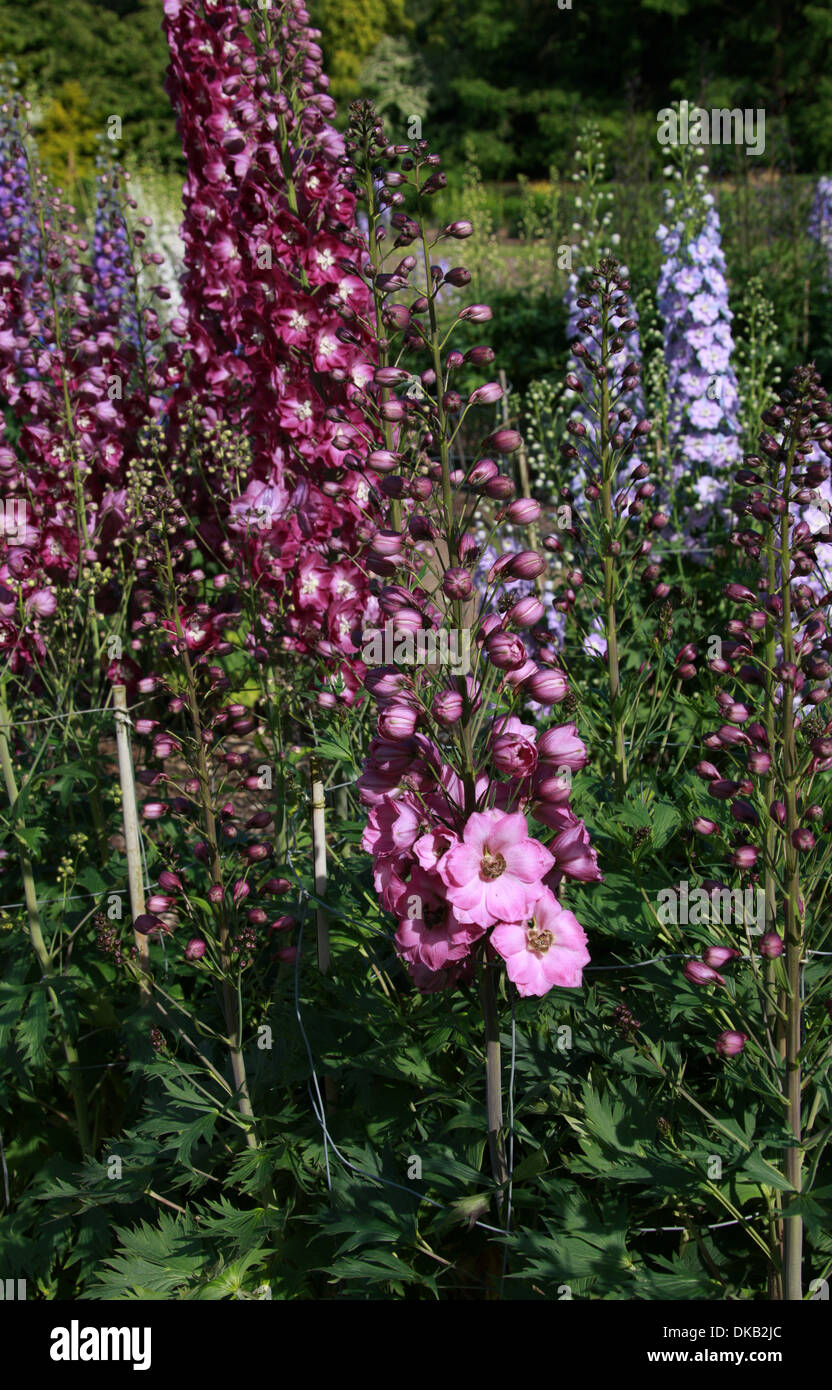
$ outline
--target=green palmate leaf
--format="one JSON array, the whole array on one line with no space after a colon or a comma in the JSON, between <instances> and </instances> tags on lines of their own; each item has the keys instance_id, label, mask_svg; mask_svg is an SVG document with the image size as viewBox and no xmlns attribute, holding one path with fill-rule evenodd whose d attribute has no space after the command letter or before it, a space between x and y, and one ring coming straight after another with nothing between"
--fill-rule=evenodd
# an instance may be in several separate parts
<instances>
[{"instance_id":1,"label":"green palmate leaf","mask_svg":"<svg viewBox=\"0 0 832 1390\"><path fill-rule=\"evenodd\" d=\"M55 779L52 785L53 791L57 792L61 806L66 807L72 799L82 793L84 788L88 788L94 785L96 780L95 775L84 763L78 761L71 763L65 764L53 770Z\"/></svg>"},{"instance_id":2,"label":"green palmate leaf","mask_svg":"<svg viewBox=\"0 0 832 1390\"><path fill-rule=\"evenodd\" d=\"M31 995L27 1009L17 1028L17 1036L26 1058L31 1065L38 1067L45 1065L48 1059L48 1052L45 1044L50 1032L50 1007L45 991L39 987Z\"/></svg>"},{"instance_id":3,"label":"green palmate leaf","mask_svg":"<svg viewBox=\"0 0 832 1390\"><path fill-rule=\"evenodd\" d=\"M651 838L653 846L657 849L661 849L670 839L683 821L677 807L665 802L653 804L652 811Z\"/></svg>"},{"instance_id":4,"label":"green palmate leaf","mask_svg":"<svg viewBox=\"0 0 832 1390\"><path fill-rule=\"evenodd\" d=\"M513 1176L514 1181L520 1182L546 1171L550 1165L545 1150L541 1148L526 1156L514 1169Z\"/></svg>"},{"instance_id":5,"label":"green palmate leaf","mask_svg":"<svg viewBox=\"0 0 832 1390\"><path fill-rule=\"evenodd\" d=\"M343 764L351 768L354 763L354 753L347 743L339 741L331 733L328 737L320 740L316 746L316 750L321 758Z\"/></svg>"},{"instance_id":6,"label":"green palmate leaf","mask_svg":"<svg viewBox=\"0 0 832 1390\"><path fill-rule=\"evenodd\" d=\"M672 1260L659 1256L651 1258L651 1264L658 1268L644 1266L639 1269L637 1277L638 1292L641 1297L662 1300L682 1300L716 1298L721 1297L721 1287L718 1281L693 1262L695 1258L692 1254L681 1259Z\"/></svg>"},{"instance_id":7,"label":"green palmate leaf","mask_svg":"<svg viewBox=\"0 0 832 1390\"><path fill-rule=\"evenodd\" d=\"M435 1276L416 1272L392 1251L375 1250L358 1256L336 1258L327 1271L332 1279L352 1280L372 1286L382 1285L401 1296L408 1284L417 1283L437 1294L438 1290Z\"/></svg>"},{"instance_id":8,"label":"green palmate leaf","mask_svg":"<svg viewBox=\"0 0 832 1390\"><path fill-rule=\"evenodd\" d=\"M181 1297L205 1269L206 1257L196 1224L192 1217L176 1218L162 1212L155 1227L144 1221L132 1230L119 1229L116 1234L122 1250L106 1262L98 1284L91 1289L89 1296L96 1299L139 1299L151 1294L156 1296Z\"/></svg>"},{"instance_id":9,"label":"green palmate leaf","mask_svg":"<svg viewBox=\"0 0 832 1390\"><path fill-rule=\"evenodd\" d=\"M270 1252L264 1248L250 1250L229 1264L190 1294L188 1298L201 1301L236 1298L242 1291L251 1289L257 1281L251 1277L254 1271L262 1271L269 1258Z\"/></svg>"},{"instance_id":10,"label":"green palmate leaf","mask_svg":"<svg viewBox=\"0 0 832 1390\"><path fill-rule=\"evenodd\" d=\"M178 1131L179 1139L175 1152L177 1161L186 1166L190 1164L193 1148L201 1141L209 1139L213 1133L218 1116L216 1111L211 1110L205 1113Z\"/></svg>"},{"instance_id":11,"label":"green palmate leaf","mask_svg":"<svg viewBox=\"0 0 832 1390\"><path fill-rule=\"evenodd\" d=\"M739 1171L740 1177L783 1191L794 1191L793 1186L777 1168L767 1161L756 1151L744 1157L742 1167Z\"/></svg>"}]
</instances>

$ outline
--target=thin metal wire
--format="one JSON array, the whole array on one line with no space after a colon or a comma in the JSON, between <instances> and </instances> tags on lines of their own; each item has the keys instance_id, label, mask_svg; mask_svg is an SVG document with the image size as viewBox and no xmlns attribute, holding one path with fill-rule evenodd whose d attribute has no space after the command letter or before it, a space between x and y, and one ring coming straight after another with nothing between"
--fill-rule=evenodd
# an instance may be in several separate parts
<instances>
[{"instance_id":1,"label":"thin metal wire","mask_svg":"<svg viewBox=\"0 0 832 1390\"><path fill-rule=\"evenodd\" d=\"M354 778L337 784L329 785L324 787L324 793L335 791L355 784L358 780L358 776Z\"/></svg>"},{"instance_id":2,"label":"thin metal wire","mask_svg":"<svg viewBox=\"0 0 832 1390\"><path fill-rule=\"evenodd\" d=\"M699 1230L714 1230L762 1219L767 1219L767 1213L760 1213L723 1222L711 1224L704 1226L695 1226ZM681 1226L668 1226L670 1227L638 1228L636 1234L675 1232L685 1232L691 1227Z\"/></svg>"},{"instance_id":3,"label":"thin metal wire","mask_svg":"<svg viewBox=\"0 0 832 1390\"><path fill-rule=\"evenodd\" d=\"M107 706L73 711L35 719L17 719L13 722L8 724L0 724L0 730L9 730L21 725L33 725L65 720L105 712L115 712L114 706ZM138 704L130 707L134 709L139 708Z\"/></svg>"},{"instance_id":4,"label":"thin metal wire","mask_svg":"<svg viewBox=\"0 0 832 1390\"><path fill-rule=\"evenodd\" d=\"M589 966L585 968L585 973L592 971L608 971L629 970L636 969L669 960L680 959L687 959L691 957L690 951L683 953L678 953L656 957L646 961L641 961L626 965L621 965Z\"/></svg>"},{"instance_id":5,"label":"thin metal wire","mask_svg":"<svg viewBox=\"0 0 832 1390\"><path fill-rule=\"evenodd\" d=\"M49 898L39 898L34 901L39 905L56 904L78 900L97 899L112 895L125 896L129 890L123 889L109 888L102 891ZM27 905L25 901L0 905L0 912L8 909L26 907Z\"/></svg>"}]
</instances>

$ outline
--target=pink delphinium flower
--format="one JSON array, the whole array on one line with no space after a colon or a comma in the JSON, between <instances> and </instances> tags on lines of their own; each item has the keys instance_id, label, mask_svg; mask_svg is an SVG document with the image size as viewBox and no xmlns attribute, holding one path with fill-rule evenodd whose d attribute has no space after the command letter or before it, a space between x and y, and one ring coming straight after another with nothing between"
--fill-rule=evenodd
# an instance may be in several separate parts
<instances>
[{"instance_id":1,"label":"pink delphinium flower","mask_svg":"<svg viewBox=\"0 0 832 1390\"><path fill-rule=\"evenodd\" d=\"M468 955L472 942L484 933L486 928L460 921L446 897L442 880L420 868L414 868L409 881L397 898L395 909L399 922L396 941L399 951L406 959L424 964L434 971L443 969L449 963L461 960Z\"/></svg>"},{"instance_id":2,"label":"pink delphinium flower","mask_svg":"<svg viewBox=\"0 0 832 1390\"><path fill-rule=\"evenodd\" d=\"M543 876L554 866L554 858L538 841L529 837L525 816L492 810L473 813L468 820L460 843L452 847L439 863L439 873L446 886L448 899L454 906L461 920L477 923L486 928L497 922L523 920L540 894Z\"/></svg>"},{"instance_id":3,"label":"pink delphinium flower","mask_svg":"<svg viewBox=\"0 0 832 1390\"><path fill-rule=\"evenodd\" d=\"M582 984L582 970L590 961L585 933L573 913L561 906L550 890L544 889L537 901L528 920L497 925L490 936L491 943L505 961L508 974L521 996L542 996L555 986L574 988Z\"/></svg>"}]
</instances>

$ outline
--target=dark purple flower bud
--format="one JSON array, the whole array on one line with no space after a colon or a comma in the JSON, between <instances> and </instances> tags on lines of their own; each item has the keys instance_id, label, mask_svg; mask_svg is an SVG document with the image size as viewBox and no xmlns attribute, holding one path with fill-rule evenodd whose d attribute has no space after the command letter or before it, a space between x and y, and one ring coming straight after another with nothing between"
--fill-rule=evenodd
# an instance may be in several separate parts
<instances>
[{"instance_id":1,"label":"dark purple flower bud","mask_svg":"<svg viewBox=\"0 0 832 1390\"><path fill-rule=\"evenodd\" d=\"M699 985L714 983L721 985L725 984L724 978L716 971L702 961L694 959L687 962L682 973L692 983Z\"/></svg>"},{"instance_id":2,"label":"dark purple flower bud","mask_svg":"<svg viewBox=\"0 0 832 1390\"><path fill-rule=\"evenodd\" d=\"M732 1057L738 1055L743 1049L748 1039L748 1035L742 1032L734 1030L726 1030L717 1037L715 1046L718 1054L725 1057Z\"/></svg>"},{"instance_id":3,"label":"dark purple flower bud","mask_svg":"<svg viewBox=\"0 0 832 1390\"><path fill-rule=\"evenodd\" d=\"M732 798L739 789L740 783L736 781L728 779L718 779L709 783L708 789L709 793L713 798L723 800L728 800Z\"/></svg>"},{"instance_id":4,"label":"dark purple flower bud","mask_svg":"<svg viewBox=\"0 0 832 1390\"><path fill-rule=\"evenodd\" d=\"M205 941L199 938L191 938L187 943L184 952L185 959L191 961L200 959L205 955L207 947Z\"/></svg>"},{"instance_id":5,"label":"dark purple flower bud","mask_svg":"<svg viewBox=\"0 0 832 1390\"><path fill-rule=\"evenodd\" d=\"M729 961L733 959L739 958L740 954L736 949L723 946L715 945L707 948L703 954L703 960L710 967L717 970Z\"/></svg>"},{"instance_id":6,"label":"dark purple flower bud","mask_svg":"<svg viewBox=\"0 0 832 1390\"><path fill-rule=\"evenodd\" d=\"M410 374L405 370L401 368L391 367L383 367L375 370L374 375L374 380L377 385L384 386L394 386L402 384L408 380Z\"/></svg>"},{"instance_id":7,"label":"dark purple flower bud","mask_svg":"<svg viewBox=\"0 0 832 1390\"><path fill-rule=\"evenodd\" d=\"M514 627L523 628L533 627L542 619L545 610L541 601L534 596L530 595L519 600L508 612L508 620Z\"/></svg>"},{"instance_id":8,"label":"dark purple flower bud","mask_svg":"<svg viewBox=\"0 0 832 1390\"><path fill-rule=\"evenodd\" d=\"M493 362L495 358L495 352L490 346L484 345L478 345L468 350L465 354L465 360L476 366L486 366Z\"/></svg>"},{"instance_id":9,"label":"dark purple flower bud","mask_svg":"<svg viewBox=\"0 0 832 1390\"><path fill-rule=\"evenodd\" d=\"M816 842L814 834L807 828L796 828L791 835L792 843L797 850L801 852L809 851L815 847Z\"/></svg>"},{"instance_id":10,"label":"dark purple flower bud","mask_svg":"<svg viewBox=\"0 0 832 1390\"><path fill-rule=\"evenodd\" d=\"M376 450L371 453L367 460L367 464L374 472L384 473L392 471L399 467L401 461L399 455L389 450Z\"/></svg>"},{"instance_id":11,"label":"dark purple flower bud","mask_svg":"<svg viewBox=\"0 0 832 1390\"><path fill-rule=\"evenodd\" d=\"M489 306L482 304L477 304L468 306L461 310L458 316L459 319L477 323L488 322L492 317L492 311ZM469 360L474 360L472 355L476 348L469 350Z\"/></svg>"},{"instance_id":12,"label":"dark purple flower bud","mask_svg":"<svg viewBox=\"0 0 832 1390\"><path fill-rule=\"evenodd\" d=\"M755 847L746 844L738 847L731 855L731 862L734 867L743 870L748 870L754 867L760 852Z\"/></svg>"},{"instance_id":13,"label":"dark purple flower bud","mask_svg":"<svg viewBox=\"0 0 832 1390\"><path fill-rule=\"evenodd\" d=\"M517 669L526 661L527 655L525 647L521 639L514 634L499 630L488 637L485 644L485 650L492 664L500 669L507 670Z\"/></svg>"},{"instance_id":14,"label":"dark purple flower bud","mask_svg":"<svg viewBox=\"0 0 832 1390\"><path fill-rule=\"evenodd\" d=\"M505 578L531 580L535 579L545 571L546 564L542 557L535 551L528 550L515 553L510 556L506 565L501 571Z\"/></svg>"},{"instance_id":15,"label":"dark purple flower bud","mask_svg":"<svg viewBox=\"0 0 832 1390\"><path fill-rule=\"evenodd\" d=\"M526 691L538 702L543 705L549 705L558 703L563 700L568 692L568 683L561 672L551 669L536 671L528 680L525 685Z\"/></svg>"},{"instance_id":16,"label":"dark purple flower bud","mask_svg":"<svg viewBox=\"0 0 832 1390\"><path fill-rule=\"evenodd\" d=\"M784 947L783 940L777 932L772 930L765 933L760 939L758 947L759 954L768 959L776 959L782 955Z\"/></svg>"},{"instance_id":17,"label":"dark purple flower bud","mask_svg":"<svg viewBox=\"0 0 832 1390\"><path fill-rule=\"evenodd\" d=\"M469 477L469 481L472 486L482 486L488 483L498 475L498 468L496 463L491 459L485 458L478 461L471 470Z\"/></svg>"},{"instance_id":18,"label":"dark purple flower bud","mask_svg":"<svg viewBox=\"0 0 832 1390\"><path fill-rule=\"evenodd\" d=\"M515 430L507 428L500 428L485 439L483 447L491 449L495 452L506 455L517 451L523 444L522 436Z\"/></svg>"},{"instance_id":19,"label":"dark purple flower bud","mask_svg":"<svg viewBox=\"0 0 832 1390\"><path fill-rule=\"evenodd\" d=\"M445 572L442 582L442 589L446 596L453 600L463 600L469 597L473 590L473 581L469 571L460 567L453 567Z\"/></svg>"},{"instance_id":20,"label":"dark purple flower bud","mask_svg":"<svg viewBox=\"0 0 832 1390\"><path fill-rule=\"evenodd\" d=\"M145 913L138 916L134 919L132 925L134 931L142 935L150 935L156 933L164 928L164 924L159 917L154 914Z\"/></svg>"},{"instance_id":21,"label":"dark purple flower bud","mask_svg":"<svg viewBox=\"0 0 832 1390\"><path fill-rule=\"evenodd\" d=\"M468 405L487 405L495 403L501 399L503 393L502 388L498 382L488 382L477 388L472 392L468 399Z\"/></svg>"},{"instance_id":22,"label":"dark purple flower bud","mask_svg":"<svg viewBox=\"0 0 832 1390\"><path fill-rule=\"evenodd\" d=\"M502 475L498 475L487 482L484 489L486 494L495 500L502 501L506 501L512 497L515 490L514 484L512 480L506 476Z\"/></svg>"},{"instance_id":23,"label":"dark purple flower bud","mask_svg":"<svg viewBox=\"0 0 832 1390\"><path fill-rule=\"evenodd\" d=\"M516 499L505 508L505 518L513 524L522 525L532 524L539 519L542 511L540 503L533 499L524 497Z\"/></svg>"},{"instance_id":24,"label":"dark purple flower bud","mask_svg":"<svg viewBox=\"0 0 832 1390\"><path fill-rule=\"evenodd\" d=\"M437 722L446 727L454 724L461 718L463 710L463 699L461 694L455 691L443 690L436 695L432 703L432 711Z\"/></svg>"},{"instance_id":25,"label":"dark purple flower bud","mask_svg":"<svg viewBox=\"0 0 832 1390\"><path fill-rule=\"evenodd\" d=\"M738 583L729 583L724 587L724 592L727 597L735 601L741 602L756 603L756 597L751 590L745 586Z\"/></svg>"}]
</instances>

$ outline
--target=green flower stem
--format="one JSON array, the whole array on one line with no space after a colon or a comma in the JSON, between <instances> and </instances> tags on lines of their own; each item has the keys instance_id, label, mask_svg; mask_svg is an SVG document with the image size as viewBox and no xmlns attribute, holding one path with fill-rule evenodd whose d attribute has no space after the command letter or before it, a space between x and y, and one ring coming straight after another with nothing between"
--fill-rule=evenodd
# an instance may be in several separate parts
<instances>
[{"instance_id":1,"label":"green flower stem","mask_svg":"<svg viewBox=\"0 0 832 1390\"><path fill-rule=\"evenodd\" d=\"M165 557L171 609L181 652L185 674L186 694L195 748L203 826L209 848L213 881L222 884L222 868L216 823L211 798L210 781L194 674L179 614L169 546L164 539ZM254 1124L254 1114L249 1095L245 1063L241 1042L242 1021L237 994L231 979L230 936L224 902L218 905L220 959L223 972L222 992L223 1008L229 1041L230 1064L235 1087L239 1095L238 1107L241 1115L250 1122L246 1132L246 1143L253 1148L259 1147Z\"/></svg>"},{"instance_id":2,"label":"green flower stem","mask_svg":"<svg viewBox=\"0 0 832 1390\"><path fill-rule=\"evenodd\" d=\"M804 949L798 861L798 851L792 843L793 832L798 828L797 791L799 773L794 720L794 690L790 681L784 683L782 736L783 748L784 791L786 808L785 841L785 945L787 986L785 1038L786 1088L789 1126L795 1141L785 1155L785 1175L795 1192L800 1193L802 1184L801 1045L802 1026L801 965ZM802 1301L803 1222L799 1215L784 1220L783 1247L783 1298L787 1301ZM782 605L782 646L784 663L794 663L795 656L791 603L790 515L786 508L781 519L780 569ZM793 429L785 472L784 497L789 497L797 438Z\"/></svg>"}]
</instances>

